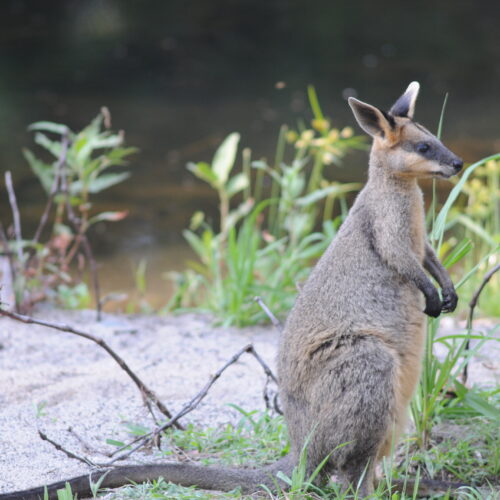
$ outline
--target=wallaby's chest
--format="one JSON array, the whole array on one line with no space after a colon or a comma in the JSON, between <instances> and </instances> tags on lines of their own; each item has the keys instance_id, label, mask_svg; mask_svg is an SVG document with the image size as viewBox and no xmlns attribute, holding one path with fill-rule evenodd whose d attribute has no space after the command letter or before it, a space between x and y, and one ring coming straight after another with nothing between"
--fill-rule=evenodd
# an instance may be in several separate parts
<instances>
[{"instance_id":1,"label":"wallaby's chest","mask_svg":"<svg viewBox=\"0 0 500 500\"><path fill-rule=\"evenodd\" d=\"M412 243L412 249L419 258L423 260L425 253L425 242L426 238L425 227L425 220L423 199L420 190L417 189L411 200L410 221L410 235Z\"/></svg>"}]
</instances>

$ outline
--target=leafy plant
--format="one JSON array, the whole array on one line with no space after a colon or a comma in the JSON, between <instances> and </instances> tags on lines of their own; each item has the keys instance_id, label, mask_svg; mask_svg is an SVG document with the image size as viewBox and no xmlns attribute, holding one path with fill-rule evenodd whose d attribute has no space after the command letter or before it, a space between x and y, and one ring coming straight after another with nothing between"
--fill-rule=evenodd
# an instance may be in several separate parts
<instances>
[{"instance_id":1,"label":"leafy plant","mask_svg":"<svg viewBox=\"0 0 500 500\"><path fill-rule=\"evenodd\" d=\"M110 117L105 107L101 112L89 125L79 132L74 132L65 125L49 122L38 122L31 125L28 129L35 132L34 140L47 154L42 158L25 148L24 155L47 195L47 204L34 235L31 239L22 238L19 214L12 185L9 190L15 229L10 239L1 227L1 242L11 258L10 262L12 282L15 293L15 304L19 310L28 310L33 303L49 297L56 298L64 305L70 307L88 306L91 297L81 279L84 269L90 265L98 309L99 303L97 275L90 245L86 234L94 224L104 221L118 221L126 217L127 212L109 211L96 213L93 209L92 196L125 180L130 173L111 171L126 164L126 158L137 149L123 146L125 134L112 132L109 127Z\"/></svg>"},{"instance_id":2,"label":"leafy plant","mask_svg":"<svg viewBox=\"0 0 500 500\"><path fill-rule=\"evenodd\" d=\"M450 417L465 412L499 420L500 414L479 392L470 391L459 382L464 366L486 340L497 340L493 335L487 336L474 334L471 323L465 333L446 335L438 335L441 318L427 318L427 339L423 362L423 370L419 386L411 404L412 417L416 427L417 442L422 449L428 448L432 427L440 416ZM444 241L445 234L462 220L460 215L453 215L452 207L460 194L467 189L467 180L475 170L490 162L500 158L500 153L481 160L468 167L455 185L437 216L432 218L432 225L429 237L439 255L443 248L453 247ZM471 239L465 238L446 257L444 261L445 267L450 267L466 257L473 247ZM470 280L481 266L497 253L500 247L493 242L491 247L478 263L467 269L465 274L456 284L457 290ZM445 345L446 353L443 360L436 356L435 349L438 344ZM479 340L473 349L468 349L471 340ZM435 197L431 206L433 211L436 205ZM453 399L446 397L447 393L453 395Z\"/></svg>"},{"instance_id":3,"label":"leafy plant","mask_svg":"<svg viewBox=\"0 0 500 500\"><path fill-rule=\"evenodd\" d=\"M314 90L310 88L309 93L314 116L311 129L295 132L283 127L280 132L274 161L271 165L265 160L251 162L251 150L243 149L241 171L233 174L240 135L234 133L228 136L216 152L211 165L207 163L188 164L188 169L216 190L219 198L219 231L208 223L203 212L194 213L190 228L182 233L200 260L188 263L190 269L183 273L169 273L168 277L176 283L177 289L167 308L178 309L193 306L213 312L225 324L243 325L266 321L266 317L252 299L256 295L261 295L277 315L288 311L294 300L297 284L305 279L314 260L320 256L330 242L347 211L347 195L360 187L359 183L340 183L327 180L324 175L325 166L340 163L343 156L353 149L363 147L363 139L354 136L350 128L334 129L322 114ZM287 144L291 145L293 156L289 164L285 160ZM332 220L335 204L338 199L341 215ZM269 195L263 188L265 179L270 183ZM231 201L238 198L235 208L231 208Z\"/></svg>"}]
</instances>

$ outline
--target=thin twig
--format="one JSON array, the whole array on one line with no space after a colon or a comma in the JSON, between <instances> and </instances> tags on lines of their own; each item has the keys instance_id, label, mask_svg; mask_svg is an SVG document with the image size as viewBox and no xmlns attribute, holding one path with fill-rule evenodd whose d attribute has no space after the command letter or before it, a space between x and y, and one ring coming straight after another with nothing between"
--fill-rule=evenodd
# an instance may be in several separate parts
<instances>
[{"instance_id":1,"label":"thin twig","mask_svg":"<svg viewBox=\"0 0 500 500\"><path fill-rule=\"evenodd\" d=\"M17 311L18 307L15 291L16 272L13 260L13 255L10 250L9 243L2 224L0 221L0 241L5 250L4 254L6 259L8 259L8 272L10 273L10 277L3 275L3 285L7 290L2 295L6 296L8 303L3 305L0 299L0 306L4 307L8 306L10 310L14 310Z\"/></svg>"},{"instance_id":2,"label":"thin twig","mask_svg":"<svg viewBox=\"0 0 500 500\"><path fill-rule=\"evenodd\" d=\"M480 285L473 295L471 300L469 304L469 313L467 321L467 331L471 332L472 328L474 312L480 296L483 290L495 273L500 270L500 264L497 264L485 274L482 281ZM464 386L466 384L468 376L468 360L466 360L463 370L462 378ZM465 352L470 349L470 339L467 339L464 349Z\"/></svg>"},{"instance_id":3,"label":"thin twig","mask_svg":"<svg viewBox=\"0 0 500 500\"><path fill-rule=\"evenodd\" d=\"M83 438L82 438L71 426L67 428L67 432L76 438L80 443L83 447L85 449L89 452L95 454L99 454L105 456L109 456L107 453L97 449L93 446L90 444Z\"/></svg>"},{"instance_id":4,"label":"thin twig","mask_svg":"<svg viewBox=\"0 0 500 500\"><path fill-rule=\"evenodd\" d=\"M5 182L13 217L14 229L17 245L17 252L20 263L22 263L23 258L22 247L22 237L21 228L20 213L18 208L17 201L13 185L11 173L9 170L5 174Z\"/></svg>"},{"instance_id":5,"label":"thin twig","mask_svg":"<svg viewBox=\"0 0 500 500\"><path fill-rule=\"evenodd\" d=\"M130 377L142 394L148 397L163 414L168 418L172 418L172 414L160 400L152 390L148 388L140 378L135 374L124 360L101 338L74 328L69 325L54 323L36 319L29 316L13 313L0 308L0 314L21 322L28 324L34 324L69 333L85 338L95 343L104 349ZM175 426L181 429L184 427L177 423L178 417L175 421Z\"/></svg>"},{"instance_id":6,"label":"thin twig","mask_svg":"<svg viewBox=\"0 0 500 500\"><path fill-rule=\"evenodd\" d=\"M78 241L78 238L82 242L85 254L89 263L92 276L92 281L94 288L94 292L96 304L96 309L97 321L101 321L101 312L102 308L100 294L100 287L97 270L96 262L89 242L85 233L86 228L84 226L80 218L76 216L72 207L66 173L65 165L63 162L61 173L61 187L62 191L65 195L66 201L66 207L69 220L77 234L75 240Z\"/></svg>"},{"instance_id":7,"label":"thin twig","mask_svg":"<svg viewBox=\"0 0 500 500\"><path fill-rule=\"evenodd\" d=\"M87 465L94 467L97 465L91 461L91 460L85 457L82 457L64 448L63 446L49 438L48 436L39 429L38 428L38 433L41 439L48 442L54 446L57 450L62 452L70 458L72 458L84 463Z\"/></svg>"},{"instance_id":8,"label":"thin twig","mask_svg":"<svg viewBox=\"0 0 500 500\"><path fill-rule=\"evenodd\" d=\"M159 434L172 426L181 418L195 409L206 396L209 390L219 378L225 370L238 361L243 354L247 353L252 355L260 364L268 377L277 383L277 379L266 363L260 358L252 344L248 344L231 357L209 380L206 384L179 412L163 425L134 440L113 453L113 455L135 444L135 446L123 454L116 457L105 465L111 465L116 462L127 458L141 448L148 442L155 439Z\"/></svg>"},{"instance_id":9,"label":"thin twig","mask_svg":"<svg viewBox=\"0 0 500 500\"><path fill-rule=\"evenodd\" d=\"M143 401L151 415L152 418L155 425L159 425L158 419L157 419L152 406L151 403L150 399L148 398L146 394L142 393L142 395Z\"/></svg>"},{"instance_id":10,"label":"thin twig","mask_svg":"<svg viewBox=\"0 0 500 500\"><path fill-rule=\"evenodd\" d=\"M278 384L278 380L277 378L270 368L263 360L257 352L252 344L250 344L246 352L247 352L253 356L261 366L263 369L266 375L270 378L277 384Z\"/></svg>"},{"instance_id":11,"label":"thin twig","mask_svg":"<svg viewBox=\"0 0 500 500\"><path fill-rule=\"evenodd\" d=\"M271 402L271 398L269 394L269 384L272 378L268 375L266 375L266 381L263 390L263 397L266 407L266 409L271 410L275 409L272 403ZM273 398L273 402L275 400L274 396Z\"/></svg>"},{"instance_id":12,"label":"thin twig","mask_svg":"<svg viewBox=\"0 0 500 500\"><path fill-rule=\"evenodd\" d=\"M82 240L84 251L89 262L91 272L92 276L92 282L94 287L94 291L96 306L96 313L97 321L101 321L102 309L101 299L100 294L100 284L98 276L96 260L95 260L91 246L86 235L87 234L82 234Z\"/></svg>"},{"instance_id":13,"label":"thin twig","mask_svg":"<svg viewBox=\"0 0 500 500\"><path fill-rule=\"evenodd\" d=\"M62 138L62 147L60 156L55 167L55 174L54 179L45 209L42 215L33 239L33 243L35 244L39 241L44 228L47 222L49 214L53 205L54 198L58 191L61 175L61 171L66 163L68 148L69 145L68 130L66 130Z\"/></svg>"},{"instance_id":14,"label":"thin twig","mask_svg":"<svg viewBox=\"0 0 500 500\"><path fill-rule=\"evenodd\" d=\"M284 329L282 324L274 315L264 302L260 296L255 296L254 299L266 314L269 318L276 329L280 332Z\"/></svg>"}]
</instances>

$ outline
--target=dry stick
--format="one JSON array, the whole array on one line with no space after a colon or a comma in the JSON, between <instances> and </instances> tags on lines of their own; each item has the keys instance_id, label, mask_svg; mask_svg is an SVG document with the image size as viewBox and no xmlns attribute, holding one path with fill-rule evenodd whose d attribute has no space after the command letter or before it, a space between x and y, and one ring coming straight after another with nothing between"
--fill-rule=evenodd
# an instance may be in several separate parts
<instances>
[{"instance_id":1,"label":"dry stick","mask_svg":"<svg viewBox=\"0 0 500 500\"><path fill-rule=\"evenodd\" d=\"M248 344L230 358L210 379L207 383L179 412L163 425L148 433L140 437L135 439L114 452L111 456L116 454L134 444L137 445L125 453L116 457L105 465L111 465L116 462L127 458L142 447L149 441L153 439L168 428L175 424L177 420L194 410L206 396L209 390L227 368L239 360L242 355L246 353L252 354L262 367L268 377L277 383L277 378L265 362L260 358L252 344Z\"/></svg>"},{"instance_id":2,"label":"dry stick","mask_svg":"<svg viewBox=\"0 0 500 500\"><path fill-rule=\"evenodd\" d=\"M5 180L6 188L8 192L9 201L11 208L13 216L14 228L15 235L17 243L17 249L18 257L21 264L23 259L22 248L22 239L21 228L20 215L18 207L15 193L12 180L11 172L7 171L5 174Z\"/></svg>"},{"instance_id":3,"label":"dry stick","mask_svg":"<svg viewBox=\"0 0 500 500\"><path fill-rule=\"evenodd\" d=\"M159 425L159 423L157 419L150 401L146 394L142 393L141 393L143 401L151 415L152 418L155 425Z\"/></svg>"},{"instance_id":4,"label":"dry stick","mask_svg":"<svg viewBox=\"0 0 500 500\"><path fill-rule=\"evenodd\" d=\"M62 169L66 162L69 143L68 130L66 130L63 135L61 152L55 168L55 175L47 203L34 236L33 241L36 244L40 239L43 230L48 220L48 217L53 205L54 198L57 193Z\"/></svg>"},{"instance_id":5,"label":"dry stick","mask_svg":"<svg viewBox=\"0 0 500 500\"><path fill-rule=\"evenodd\" d=\"M269 318L276 329L281 333L283 329L282 323L276 318L272 312L264 302L260 296L256 296L254 299L263 310ZM279 395L276 393L273 398L273 407L274 411L280 415L283 415L283 411L281 409L279 405L278 398ZM264 399L266 403L266 408L271 409L269 402L269 398L267 390L267 382L269 381L269 377L264 388ZM274 377L274 381L279 385L277 381L276 377Z\"/></svg>"},{"instance_id":6,"label":"dry stick","mask_svg":"<svg viewBox=\"0 0 500 500\"><path fill-rule=\"evenodd\" d=\"M63 162L61 169L62 174L61 187L66 199L66 206L69 220L78 234L77 238L80 238L84 248L84 251L88 259L91 271L96 303L97 322L101 320L101 309L100 286L98 278L97 267L90 244L85 234L83 225L80 219L75 214L71 205L69 189L65 168L65 162Z\"/></svg>"},{"instance_id":7,"label":"dry stick","mask_svg":"<svg viewBox=\"0 0 500 500\"><path fill-rule=\"evenodd\" d=\"M80 436L71 426L67 428L67 432L76 438L80 443L88 452L96 454L106 455L106 452L97 449L92 445L89 443L81 436Z\"/></svg>"},{"instance_id":8,"label":"dry stick","mask_svg":"<svg viewBox=\"0 0 500 500\"><path fill-rule=\"evenodd\" d=\"M89 263L92 276L92 280L94 287L94 292L96 303L96 313L97 321L101 321L102 306L101 302L100 285L98 277L97 266L96 260L95 260L91 246L86 235L82 233L82 241L84 250Z\"/></svg>"},{"instance_id":9,"label":"dry stick","mask_svg":"<svg viewBox=\"0 0 500 500\"><path fill-rule=\"evenodd\" d=\"M5 233L2 223L0 221L0 241L4 249L4 254L8 260L10 272L10 277L11 283L9 284L12 288L12 296L9 300L13 302L10 304L8 304L12 310L17 310L18 305L16 299L15 294L15 290L16 272L12 256L12 252L10 251L9 242ZM0 301L0 307L2 304L0 299ZM7 278L3 277L4 281Z\"/></svg>"},{"instance_id":10,"label":"dry stick","mask_svg":"<svg viewBox=\"0 0 500 500\"><path fill-rule=\"evenodd\" d=\"M263 369L266 375L270 378L277 384L278 384L278 379L269 367L263 360L257 352L252 344L249 344L247 352L253 356L261 366Z\"/></svg>"},{"instance_id":11,"label":"dry stick","mask_svg":"<svg viewBox=\"0 0 500 500\"><path fill-rule=\"evenodd\" d=\"M500 264L497 264L484 275L483 280L479 287L475 292L469 304L469 313L467 321L467 329L469 333L472 329L474 311L479 299L480 295L487 284L496 272L500 271ZM462 378L464 386L466 384L468 376L468 361L466 361L463 370ZM464 350L468 351L470 347L470 339L467 339Z\"/></svg>"},{"instance_id":12,"label":"dry stick","mask_svg":"<svg viewBox=\"0 0 500 500\"><path fill-rule=\"evenodd\" d=\"M134 373L123 359L101 338L74 328L68 325L53 323L33 318L28 316L10 312L0 308L0 314L21 322L28 324L35 324L61 331L74 334L87 339L97 344L107 352L130 377L143 395L147 396L164 415L168 418L172 418L172 414L158 398L154 392L146 386L138 376ZM183 426L175 422L176 428L183 429Z\"/></svg>"},{"instance_id":13,"label":"dry stick","mask_svg":"<svg viewBox=\"0 0 500 500\"><path fill-rule=\"evenodd\" d=\"M263 310L269 318L274 326L280 333L283 329L283 325L281 323L274 315L263 301L261 297L257 295L254 299Z\"/></svg>"},{"instance_id":14,"label":"dry stick","mask_svg":"<svg viewBox=\"0 0 500 500\"><path fill-rule=\"evenodd\" d=\"M63 447L58 443L52 440L44 433L38 428L38 433L41 439L48 442L54 446L58 451L61 451L69 457L75 459L84 463L87 465L94 467L98 465L93 462L87 458L80 456L68 450Z\"/></svg>"}]
</instances>

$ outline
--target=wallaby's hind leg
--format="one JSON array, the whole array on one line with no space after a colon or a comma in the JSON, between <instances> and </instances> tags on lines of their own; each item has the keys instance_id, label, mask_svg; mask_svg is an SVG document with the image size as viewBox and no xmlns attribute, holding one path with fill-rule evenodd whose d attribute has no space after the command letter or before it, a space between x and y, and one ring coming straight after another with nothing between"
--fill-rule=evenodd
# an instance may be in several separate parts
<instances>
[{"instance_id":1,"label":"wallaby's hind leg","mask_svg":"<svg viewBox=\"0 0 500 500\"><path fill-rule=\"evenodd\" d=\"M324 473L329 474L336 472L342 483L351 484L355 488L359 486L361 491L368 494L373 490L374 471L380 450L390 429L393 425L395 410L395 380L397 375L395 355L380 340L370 336L358 336L350 339L348 345L340 345L329 352L323 351L318 361L321 367L318 371L319 376L313 386L309 401L314 402L310 412L314 419L311 423L314 429L308 452L311 467L318 465L324 457L332 453Z\"/></svg>"}]
</instances>

